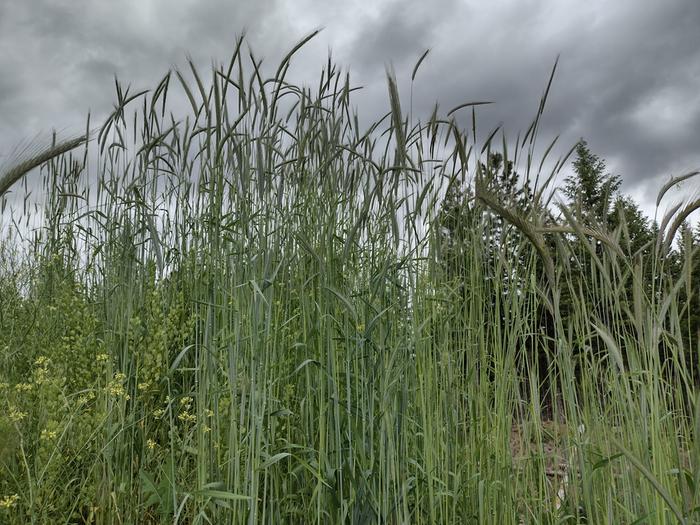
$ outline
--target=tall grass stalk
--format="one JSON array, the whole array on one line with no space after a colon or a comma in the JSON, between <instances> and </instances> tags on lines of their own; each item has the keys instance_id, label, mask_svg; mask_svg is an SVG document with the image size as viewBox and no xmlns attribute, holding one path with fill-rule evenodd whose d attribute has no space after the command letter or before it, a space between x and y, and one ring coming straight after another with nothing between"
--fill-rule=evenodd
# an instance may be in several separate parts
<instances>
[{"instance_id":1,"label":"tall grass stalk","mask_svg":"<svg viewBox=\"0 0 700 525\"><path fill-rule=\"evenodd\" d=\"M497 133L477 145L475 102L421 123L402 113L400 83L388 73L388 115L364 129L352 107L350 77L329 62L314 87L292 85L284 79L295 54L311 35L282 60L271 78L239 39L230 62L203 75L195 66L166 75L154 90L131 93L117 82L117 105L92 142L66 141L5 173L0 193L34 164L42 163L44 224L33 233L27 258L10 255L18 237L4 214L0 275L0 404L0 520L4 523L643 523L696 521L700 489L697 396L682 345L677 294L684 285L663 274L662 250L626 259L614 235L581 225L564 209L565 226L547 226L547 202L537 202L530 212L509 209L476 181L475 217L462 217L463 235L456 241L461 275L446 273L438 213L448 185L472 182ZM538 200L553 177L534 172L534 142L546 92L534 124L509 155L539 181ZM507 222L497 257L489 258L488 229L493 211ZM473 130L462 131L454 114L463 107L473 110ZM581 242L590 249L590 266L579 268L571 260ZM171 97L180 97L192 111L181 118L171 113ZM647 289L640 275L653 265L655 289ZM65 152L81 143L87 150L80 161ZM566 317L561 312L562 296L571 298ZM582 287L581 272L596 286ZM99 162L87 164L91 148Z\"/></svg>"}]
</instances>

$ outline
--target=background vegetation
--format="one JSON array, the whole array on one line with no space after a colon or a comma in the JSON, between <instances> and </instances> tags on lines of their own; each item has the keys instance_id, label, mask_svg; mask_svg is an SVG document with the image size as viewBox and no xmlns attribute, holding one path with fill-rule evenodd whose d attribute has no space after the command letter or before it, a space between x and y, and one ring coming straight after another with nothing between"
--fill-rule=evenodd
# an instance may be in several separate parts
<instances>
[{"instance_id":1,"label":"background vegetation","mask_svg":"<svg viewBox=\"0 0 700 525\"><path fill-rule=\"evenodd\" d=\"M474 103L419 122L406 117L394 76L388 75L390 112L364 129L352 107L350 78L328 62L314 88L291 85L285 79L293 54L311 35L294 48L269 78L240 40L231 61L204 78L196 71L168 73L153 90L134 93L117 83L115 111L100 128L81 137L24 155L0 176L3 203L0 286L0 515L1 523L688 523L700 521L700 462L698 381L698 249L700 234L684 221L700 203L689 201L674 207L658 223L647 220L584 140L558 160L547 161L556 144L538 149L535 139L549 84L532 126L513 143L496 130L478 138ZM34 208L16 192L22 183L36 194L40 185L29 170L40 164L44 203ZM559 193L550 184L573 154L573 172ZM181 119L172 114L168 96L185 101L192 113ZM460 128L456 115L472 111L472 129ZM657 207L673 183L692 183L690 173L662 187Z\"/></svg>"}]
</instances>

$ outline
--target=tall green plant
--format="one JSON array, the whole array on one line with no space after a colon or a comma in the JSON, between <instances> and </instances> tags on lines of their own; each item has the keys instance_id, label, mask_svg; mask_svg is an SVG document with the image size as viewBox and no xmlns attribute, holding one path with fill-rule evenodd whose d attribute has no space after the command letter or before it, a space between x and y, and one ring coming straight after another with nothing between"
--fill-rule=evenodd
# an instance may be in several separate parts
<instances>
[{"instance_id":1,"label":"tall green plant","mask_svg":"<svg viewBox=\"0 0 700 525\"><path fill-rule=\"evenodd\" d=\"M507 179L519 170L533 181L532 206L510 201L485 181L494 132L477 146L475 128L465 133L454 115L481 103L467 103L422 122L405 113L400 80L387 76L388 114L365 128L353 110L350 77L329 62L314 88L292 85L285 79L297 53L312 33L270 70L238 41L231 60L203 75L194 65L166 74L153 90L132 92L116 82L116 107L89 144L100 162L75 162L61 156L44 165L44 223L29 236L20 279L3 265L0 343L0 514L3 522L164 523L560 523L691 522L696 519L698 475L696 393L681 346L683 309L678 296L688 277L666 274L665 240L690 205L664 223L656 249L629 260L615 233L578 219L574 208L562 207L565 224L553 224L545 197L549 178L532 172L534 143L550 80L533 126L508 156L505 138L501 153ZM442 204L446 191L473 178L479 214L469 214ZM584 289L571 257L586 249L591 277ZM496 218L509 242L493 243L483 234ZM180 118L170 112L178 95L189 109ZM457 224L447 246L441 227ZM651 267L653 288L647 289L642 276ZM629 219L620 213L620 232Z\"/></svg>"}]
</instances>

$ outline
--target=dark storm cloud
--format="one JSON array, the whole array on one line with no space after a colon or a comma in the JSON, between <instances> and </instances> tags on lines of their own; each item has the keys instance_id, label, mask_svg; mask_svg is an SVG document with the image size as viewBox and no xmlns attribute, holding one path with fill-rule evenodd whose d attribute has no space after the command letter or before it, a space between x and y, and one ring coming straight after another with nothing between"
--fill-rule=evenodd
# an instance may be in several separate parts
<instances>
[{"instance_id":1,"label":"dark storm cloud","mask_svg":"<svg viewBox=\"0 0 700 525\"><path fill-rule=\"evenodd\" d=\"M543 146L559 134L562 153L582 137L588 141L592 150L606 160L609 170L624 177L624 190L632 192L643 187L657 188L668 175L700 166L700 12L700 3L693 0L675 0L667 2L451 2L438 10L421 2L391 2L374 17L366 20L348 50L347 60L377 102L368 105L378 111L387 107L383 65L393 62L406 94L412 66L425 48L433 48L427 60L421 67L414 87L413 104L417 114L427 115L437 100L445 112L459 103L476 100L492 100L495 104L478 110L478 120L483 136L500 123L511 138L526 129L532 120L556 57L561 56L540 131ZM647 209L653 197L645 196Z\"/></svg>"},{"instance_id":2,"label":"dark storm cloud","mask_svg":"<svg viewBox=\"0 0 700 525\"><path fill-rule=\"evenodd\" d=\"M603 157L616 157L621 160L617 168L630 184L666 173L676 160L700 146L700 32L700 2L669 2L647 11L641 10L631 15L621 16L615 22L587 32L579 47L571 47L562 57L562 72L557 87L566 103L562 109L575 108L574 117L564 131L588 137Z\"/></svg>"},{"instance_id":3,"label":"dark storm cloud","mask_svg":"<svg viewBox=\"0 0 700 525\"><path fill-rule=\"evenodd\" d=\"M247 28L250 42L256 44L261 53L274 52L287 39L288 27L287 14L276 8L276 1L236 2L220 0L205 3L194 0L172 2L161 0L147 2L139 0L123 2L76 0L32 0L3 5L3 15L0 20L0 153L6 153L18 142L41 131L48 131L53 128L76 132L83 128L88 109L99 118L107 115L115 99L114 76L137 89L153 87L171 67L186 65L186 57L191 56L199 67L208 68L212 59L227 60L236 38Z\"/></svg>"},{"instance_id":4,"label":"dark storm cloud","mask_svg":"<svg viewBox=\"0 0 700 525\"><path fill-rule=\"evenodd\" d=\"M444 15L444 11L450 5L442 5L438 11L427 2L417 2L407 3L400 0L395 0L380 8L378 12L362 21L351 45L353 62L362 69L361 73L372 73L382 77L384 65L390 61L400 65L415 58L416 53L431 46L433 32L438 29L439 21Z\"/></svg>"},{"instance_id":5,"label":"dark storm cloud","mask_svg":"<svg viewBox=\"0 0 700 525\"><path fill-rule=\"evenodd\" d=\"M319 25L327 28L293 59L290 78L314 86L330 47L340 66L349 68L353 83L365 86L355 100L361 115L371 120L389 108L384 67L393 66L406 104L412 67L426 48L432 48L413 85L413 111L416 116L428 116L436 100L443 111L470 100L493 100L494 105L478 109L482 137L501 122L510 138L528 128L557 55L561 57L540 132L542 145L561 133L559 152L563 152L582 136L607 163L610 171L622 175L626 192L658 187L660 179L700 165L700 4L697 0L639 1L482 1L452 0L429 2L410 0L335 2L265 0L258 2L220 0L148 1L28 0L0 5L0 152L36 132L53 128L81 130L88 108L96 115L107 113L114 100L114 74L135 89L153 87L170 67L186 65L188 55L205 71L212 61L228 61L236 38L245 28L254 53L271 69L292 45Z\"/></svg>"}]
</instances>

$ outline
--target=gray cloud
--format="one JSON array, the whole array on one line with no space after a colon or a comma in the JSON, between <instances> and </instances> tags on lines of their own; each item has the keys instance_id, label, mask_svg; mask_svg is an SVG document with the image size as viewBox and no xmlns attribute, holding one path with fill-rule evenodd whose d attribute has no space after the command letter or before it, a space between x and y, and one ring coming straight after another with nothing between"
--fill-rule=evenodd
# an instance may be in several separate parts
<instances>
[{"instance_id":1,"label":"gray cloud","mask_svg":"<svg viewBox=\"0 0 700 525\"><path fill-rule=\"evenodd\" d=\"M567 1L446 0L440 3L409 0L334 2L262 0L256 3L224 0L141 1L113 2L105 0L30 0L0 5L0 153L5 153L18 141L50 128L81 130L88 108L97 117L107 114L114 100L114 75L135 88L152 87L171 66L185 66L188 55L205 71L213 60L228 61L236 38L246 29L251 48L271 68L298 39L320 25L327 29L294 58L291 79L313 85L331 47L340 65L349 68L354 83L366 87L356 98L360 113L370 120L388 108L384 65L393 64L406 105L411 69L426 47L432 51L421 67L414 86L413 103L414 115L428 115L437 100L444 111L469 100L492 100L496 104L478 109L479 124L483 134L501 122L511 138L531 122L556 55L561 57L541 129L542 144L561 133L561 152L581 137L624 179L624 189L651 202L647 188L658 188L659 180L697 166L700 156L700 3L695 0L592 2Z\"/></svg>"},{"instance_id":2,"label":"gray cloud","mask_svg":"<svg viewBox=\"0 0 700 525\"><path fill-rule=\"evenodd\" d=\"M525 129L532 119L555 57L561 55L558 69L543 120L540 134L543 143L560 133L562 149L584 136L594 151L606 160L611 171L623 177L625 190L633 192L643 186L653 186L679 170L693 168L700 148L700 11L700 2L674 1L661 3L624 1L612 4L563 2L494 2L478 10L462 3L429 39L433 39L433 52L421 70L415 91L420 108L426 113L435 99L446 109L469 100L492 100L496 104L479 110L479 119L484 133L501 122L510 136ZM416 57L425 37L412 48Z\"/></svg>"},{"instance_id":3,"label":"gray cloud","mask_svg":"<svg viewBox=\"0 0 700 525\"><path fill-rule=\"evenodd\" d=\"M226 60L237 35L248 27L251 42L273 50L279 45L285 32L285 21L276 14L275 1L263 1L254 3L215 1L206 5L194 0L170 2L164 0L120 2L76 0L64 1L33 0L4 6L4 16L0 18L0 79L0 106L3 110L0 126L0 151L5 151L18 141L39 131L54 128L81 129L89 108L97 115L106 115L115 100L114 76L136 88L152 87L173 65L185 66L188 55L201 66L208 67L212 59Z\"/></svg>"},{"instance_id":4,"label":"gray cloud","mask_svg":"<svg viewBox=\"0 0 700 525\"><path fill-rule=\"evenodd\" d=\"M432 35L438 28L438 23L444 10L448 10L453 2L449 2L438 11L428 3L420 2L407 3L400 0L395 0L381 7L378 12L362 21L351 43L353 64L357 64L360 74L378 74L381 78L385 64L389 62L402 66L409 60L413 60L417 54L431 45Z\"/></svg>"}]
</instances>

